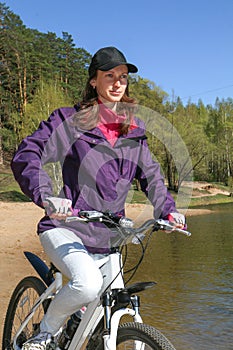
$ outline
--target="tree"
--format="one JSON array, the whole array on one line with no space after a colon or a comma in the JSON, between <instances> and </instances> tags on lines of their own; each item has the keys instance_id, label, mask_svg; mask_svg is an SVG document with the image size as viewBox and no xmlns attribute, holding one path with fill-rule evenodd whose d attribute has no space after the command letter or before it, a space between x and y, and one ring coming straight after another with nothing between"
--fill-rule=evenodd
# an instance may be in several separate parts
<instances>
[{"instance_id":1,"label":"tree","mask_svg":"<svg viewBox=\"0 0 233 350\"><path fill-rule=\"evenodd\" d=\"M174 149L174 154L180 154L180 159L174 160L171 153L166 150L164 150L166 156L165 161L167 165L167 175L169 188L177 191L180 187L183 181L187 180L193 172L198 173L198 169L200 169L200 165L203 164L209 148L208 142L204 130L207 120L207 116L202 109L201 104L199 107L192 103L188 103L187 106L183 106L181 100L177 99L176 103L166 104L167 111L166 116L173 127L170 132L171 141L171 149ZM177 144L176 139L173 140L173 133L175 129L178 132L182 141ZM184 151L186 146L188 152ZM200 113L200 106L202 111Z\"/></svg>"},{"instance_id":2,"label":"tree","mask_svg":"<svg viewBox=\"0 0 233 350\"><path fill-rule=\"evenodd\" d=\"M27 107L25 111L23 124L24 126L19 134L19 142L25 137L33 132L38 128L39 124L42 120L46 120L52 111L63 106L68 106L72 105L71 99L67 97L60 85L53 81L44 83L41 79L40 84L35 93L31 103L27 105Z\"/></svg>"},{"instance_id":3,"label":"tree","mask_svg":"<svg viewBox=\"0 0 233 350\"><path fill-rule=\"evenodd\" d=\"M208 137L213 146L212 151L211 157L209 159L209 167L214 181L218 181L227 183L229 178L233 175L233 170L232 166L233 158L232 160L233 148L233 100L229 98L226 100L222 100L216 99L215 107L209 106L209 117L207 125L205 130Z\"/></svg>"},{"instance_id":4,"label":"tree","mask_svg":"<svg viewBox=\"0 0 233 350\"><path fill-rule=\"evenodd\" d=\"M10 11L8 7L0 2L0 55L1 59L0 68L0 90L1 94L0 99L1 104L0 109L0 134L2 137L3 146L4 150L12 152L17 146L18 142L28 129L26 113L28 106L33 101L36 90L41 86L41 82L52 82L53 87L61 88L69 101L73 104L77 102L80 98L84 87L84 82L87 76L87 65L90 60L90 54L82 48L75 48L71 35L67 33L63 33L63 38L58 38L55 34L50 32L46 34L33 29L27 29L19 17ZM12 133L12 137L8 138Z\"/></svg>"},{"instance_id":5,"label":"tree","mask_svg":"<svg viewBox=\"0 0 233 350\"><path fill-rule=\"evenodd\" d=\"M162 112L163 111L163 107L162 102L166 99L167 95L168 94L155 85L155 83L149 80L136 75L133 75L129 77L129 81L130 93L133 97L135 97L139 104L139 105L150 108L151 109L158 112Z\"/></svg>"}]
</instances>

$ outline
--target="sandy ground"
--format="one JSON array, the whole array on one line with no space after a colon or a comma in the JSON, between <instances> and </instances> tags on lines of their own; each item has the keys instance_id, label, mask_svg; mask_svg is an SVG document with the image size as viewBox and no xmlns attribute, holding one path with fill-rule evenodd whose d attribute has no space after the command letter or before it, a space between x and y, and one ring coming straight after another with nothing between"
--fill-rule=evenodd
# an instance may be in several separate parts
<instances>
[{"instance_id":1,"label":"sandy ground","mask_svg":"<svg viewBox=\"0 0 233 350\"><path fill-rule=\"evenodd\" d=\"M24 276L36 274L24 256L23 251L30 251L40 256L44 259L45 258L36 233L36 224L43 214L43 211L32 203L10 203L0 202L0 288L0 314L2 314L0 328L0 345L1 343L3 325L7 307L11 294L16 285ZM152 217L152 208L150 205L134 204L127 205L126 212L127 216L139 220L142 214L144 219ZM192 209L187 211L186 215L197 215L209 213L209 210L196 210Z\"/></svg>"}]
</instances>

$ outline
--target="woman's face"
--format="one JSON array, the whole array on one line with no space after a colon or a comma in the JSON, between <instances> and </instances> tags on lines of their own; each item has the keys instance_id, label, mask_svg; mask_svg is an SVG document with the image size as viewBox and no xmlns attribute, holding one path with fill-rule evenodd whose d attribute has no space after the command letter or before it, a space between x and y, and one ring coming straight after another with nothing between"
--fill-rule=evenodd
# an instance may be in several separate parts
<instances>
[{"instance_id":1,"label":"woman's face","mask_svg":"<svg viewBox=\"0 0 233 350\"><path fill-rule=\"evenodd\" d=\"M96 88L97 94L99 99L103 102L119 102L123 96L127 87L128 81L128 67L125 65L120 65L115 67L108 71L103 71L97 70L97 74L95 78L93 78L90 82L91 85Z\"/></svg>"}]
</instances>

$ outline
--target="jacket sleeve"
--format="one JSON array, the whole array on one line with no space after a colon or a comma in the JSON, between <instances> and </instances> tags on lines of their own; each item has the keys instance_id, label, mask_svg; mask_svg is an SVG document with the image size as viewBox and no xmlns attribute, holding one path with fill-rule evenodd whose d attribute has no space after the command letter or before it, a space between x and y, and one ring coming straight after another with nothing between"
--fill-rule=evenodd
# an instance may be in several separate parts
<instances>
[{"instance_id":1,"label":"jacket sleeve","mask_svg":"<svg viewBox=\"0 0 233 350\"><path fill-rule=\"evenodd\" d=\"M177 212L174 200L171 195L168 191L164 183L164 178L161 172L160 164L152 159L151 153L146 142L145 138L142 142L141 156L137 171L137 176L136 176L140 183L142 191L144 192L152 204L154 208L154 215L155 219L162 218L166 218L169 213L173 212Z\"/></svg>"},{"instance_id":2,"label":"jacket sleeve","mask_svg":"<svg viewBox=\"0 0 233 350\"><path fill-rule=\"evenodd\" d=\"M25 138L19 146L11 162L11 167L15 178L24 194L28 196L34 203L43 208L42 202L47 197L53 195L53 191L52 180L43 168L44 165L51 162L62 162L66 153L70 147L72 142L72 138L68 122L69 118L74 112L74 108L63 108L53 112L47 121L42 121L40 124L38 129L31 135Z\"/></svg>"}]
</instances>

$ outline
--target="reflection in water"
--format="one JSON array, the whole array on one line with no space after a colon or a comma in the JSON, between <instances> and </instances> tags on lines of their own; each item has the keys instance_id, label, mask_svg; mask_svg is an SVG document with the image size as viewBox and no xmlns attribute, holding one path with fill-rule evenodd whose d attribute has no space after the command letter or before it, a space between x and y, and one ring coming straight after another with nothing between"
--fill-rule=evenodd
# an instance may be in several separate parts
<instances>
[{"instance_id":1,"label":"reflection in water","mask_svg":"<svg viewBox=\"0 0 233 350\"><path fill-rule=\"evenodd\" d=\"M163 332L178 350L214 349L221 350L228 350L233 349L233 303L232 299L233 293L233 262L232 258L233 248L233 205L212 206L213 214L192 217L188 218L188 226L193 235L189 238L177 233L168 234L161 232L155 233L152 239L141 266L133 281L148 281L153 280L159 282L154 288L146 291L141 294L142 305L141 310L144 322L151 324ZM130 256L131 262L137 261L139 246L132 246Z\"/></svg>"}]
</instances>

